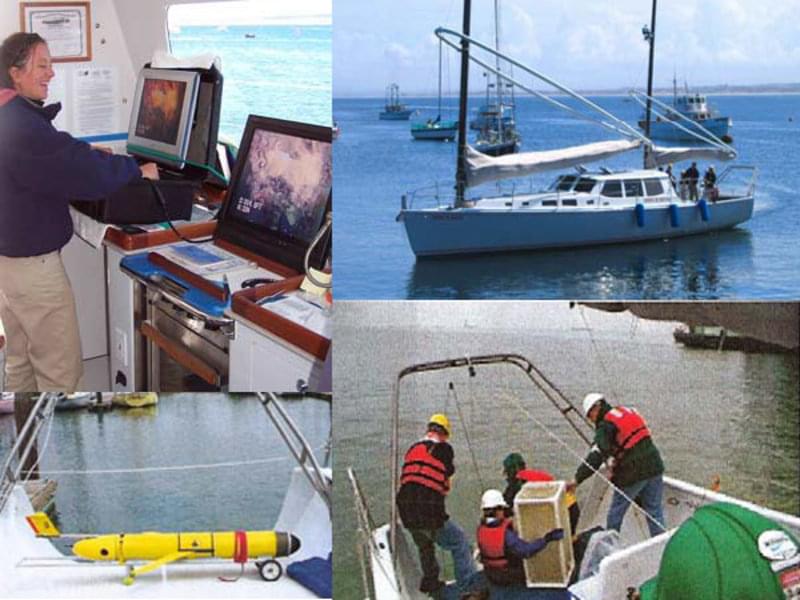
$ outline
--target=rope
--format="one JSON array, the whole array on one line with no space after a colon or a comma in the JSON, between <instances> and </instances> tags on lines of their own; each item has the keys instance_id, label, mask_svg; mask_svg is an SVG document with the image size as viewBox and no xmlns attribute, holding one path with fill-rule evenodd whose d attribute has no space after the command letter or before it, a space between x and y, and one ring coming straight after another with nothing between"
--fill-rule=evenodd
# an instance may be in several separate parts
<instances>
[{"instance_id":1,"label":"rope","mask_svg":"<svg viewBox=\"0 0 800 600\"><path fill-rule=\"evenodd\" d=\"M154 472L163 472L208 469L227 467L233 467L254 465L271 463L275 462L288 461L291 457L274 457L263 459L256 459L244 461L236 461L187 465L179 465L159 467L126 468L116 469L78 470L56 470L39 472L42 475L79 475L120 474Z\"/></svg>"},{"instance_id":2,"label":"rope","mask_svg":"<svg viewBox=\"0 0 800 600\"><path fill-rule=\"evenodd\" d=\"M651 516L632 499L619 488L615 485L597 469L591 466L585 459L585 458L570 447L557 435L549 430L546 426L533 416L532 412L528 409L512 396L512 402L536 424L541 429L591 470L594 474L598 476L611 488L625 499L632 507L658 526L663 531L667 531L666 527Z\"/></svg>"},{"instance_id":3,"label":"rope","mask_svg":"<svg viewBox=\"0 0 800 600\"><path fill-rule=\"evenodd\" d=\"M486 489L483 481L474 450L468 432L469 429L466 425L458 398L453 382L449 382L449 390L451 391L454 398L454 402L459 416L459 420L463 431L472 463L477 475L482 490Z\"/></svg>"},{"instance_id":4,"label":"rope","mask_svg":"<svg viewBox=\"0 0 800 600\"><path fill-rule=\"evenodd\" d=\"M605 380L612 393L615 397L619 397L619 395L613 384L614 379L610 374L603 359L600 350L587 319L584 310L584 306L579 305L579 313L583 322L584 326L587 331L592 347L596 356Z\"/></svg>"}]
</instances>

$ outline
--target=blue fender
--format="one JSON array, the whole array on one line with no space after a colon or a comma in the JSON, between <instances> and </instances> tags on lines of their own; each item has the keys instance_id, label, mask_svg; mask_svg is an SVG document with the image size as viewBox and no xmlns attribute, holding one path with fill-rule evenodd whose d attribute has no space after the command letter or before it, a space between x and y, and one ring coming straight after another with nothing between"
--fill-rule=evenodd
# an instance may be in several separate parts
<instances>
[{"instance_id":1,"label":"blue fender","mask_svg":"<svg viewBox=\"0 0 800 600\"><path fill-rule=\"evenodd\" d=\"M669 204L670 223L673 228L676 228L680 226L680 220L679 209L677 204Z\"/></svg>"}]
</instances>

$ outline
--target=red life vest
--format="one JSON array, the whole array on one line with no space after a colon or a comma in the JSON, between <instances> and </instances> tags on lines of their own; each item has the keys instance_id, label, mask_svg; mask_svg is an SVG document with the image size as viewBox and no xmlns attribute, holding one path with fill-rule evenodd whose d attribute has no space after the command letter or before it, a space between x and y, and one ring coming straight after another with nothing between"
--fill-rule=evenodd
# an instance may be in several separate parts
<instances>
[{"instance_id":1,"label":"red life vest","mask_svg":"<svg viewBox=\"0 0 800 600\"><path fill-rule=\"evenodd\" d=\"M499 526L490 527L482 522L477 529L476 537L479 548L481 561L487 569L507 570L509 566L509 561L505 554L505 533L512 520L508 518L504 518Z\"/></svg>"},{"instance_id":2,"label":"red life vest","mask_svg":"<svg viewBox=\"0 0 800 600\"><path fill-rule=\"evenodd\" d=\"M614 425L617 430L615 441L617 448L616 454L618 458L643 439L650 437L650 431L641 415L634 409L623 407L614 407L605 414L604 419Z\"/></svg>"},{"instance_id":3,"label":"red life vest","mask_svg":"<svg viewBox=\"0 0 800 600\"><path fill-rule=\"evenodd\" d=\"M443 495L449 493L449 482L444 463L430 453L436 441L425 439L412 445L405 454L400 481L401 485L407 483L415 483L429 488Z\"/></svg>"},{"instance_id":4,"label":"red life vest","mask_svg":"<svg viewBox=\"0 0 800 600\"><path fill-rule=\"evenodd\" d=\"M547 471L530 469L524 469L517 472L516 477L518 479L527 482L541 482L554 481L555 478Z\"/></svg>"}]
</instances>

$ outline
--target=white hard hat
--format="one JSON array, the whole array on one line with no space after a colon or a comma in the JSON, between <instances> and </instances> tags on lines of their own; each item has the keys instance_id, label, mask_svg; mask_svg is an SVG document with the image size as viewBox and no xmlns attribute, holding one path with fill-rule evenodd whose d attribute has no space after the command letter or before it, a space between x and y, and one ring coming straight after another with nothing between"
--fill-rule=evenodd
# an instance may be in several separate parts
<instances>
[{"instance_id":1,"label":"white hard hat","mask_svg":"<svg viewBox=\"0 0 800 600\"><path fill-rule=\"evenodd\" d=\"M598 402L605 399L603 394L599 393L589 393L584 397L583 404L583 412L586 417L589 413L592 407Z\"/></svg>"},{"instance_id":2,"label":"white hard hat","mask_svg":"<svg viewBox=\"0 0 800 600\"><path fill-rule=\"evenodd\" d=\"M504 499L502 494L499 490L493 489L489 489L482 494L481 501L481 509L490 509L500 507L506 508L507 504Z\"/></svg>"}]
</instances>

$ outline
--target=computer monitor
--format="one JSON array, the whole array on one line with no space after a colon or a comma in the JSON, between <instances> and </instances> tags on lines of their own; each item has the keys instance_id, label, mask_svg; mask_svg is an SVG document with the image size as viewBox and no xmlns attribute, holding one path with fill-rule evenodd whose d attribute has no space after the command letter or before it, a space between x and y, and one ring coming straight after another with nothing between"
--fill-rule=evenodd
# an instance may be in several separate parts
<instances>
[{"instance_id":1,"label":"computer monitor","mask_svg":"<svg viewBox=\"0 0 800 600\"><path fill-rule=\"evenodd\" d=\"M168 166L179 169L184 168L191 133L197 99L200 78L198 72L168 69L155 69L146 67L142 69L138 78L129 127L127 149L130 154Z\"/></svg>"},{"instance_id":2,"label":"computer monitor","mask_svg":"<svg viewBox=\"0 0 800 600\"><path fill-rule=\"evenodd\" d=\"M318 232L331 208L332 164L332 128L249 115L226 199L220 214L217 236L298 271L302 271L304 256L311 242ZM312 252L310 264L319 269L328 256L330 236Z\"/></svg>"}]
</instances>

